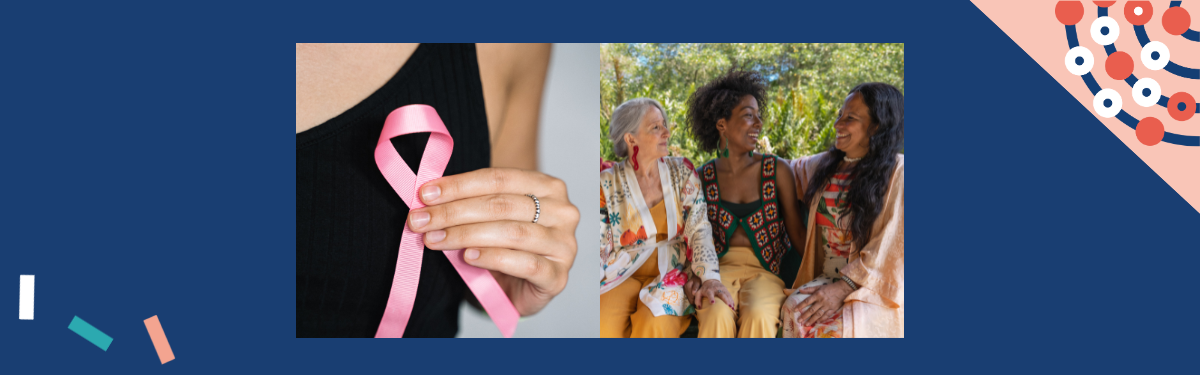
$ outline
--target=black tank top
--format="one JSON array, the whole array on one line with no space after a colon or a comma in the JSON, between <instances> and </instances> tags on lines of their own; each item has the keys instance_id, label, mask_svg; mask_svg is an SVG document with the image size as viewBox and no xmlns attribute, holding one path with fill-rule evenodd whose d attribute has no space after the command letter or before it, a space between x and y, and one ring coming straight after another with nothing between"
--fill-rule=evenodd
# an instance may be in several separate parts
<instances>
[{"instance_id":1,"label":"black tank top","mask_svg":"<svg viewBox=\"0 0 1200 375\"><path fill-rule=\"evenodd\" d=\"M296 215L297 219L296 277L297 337L373 337L383 316L393 279L402 232L409 209L377 169L374 152L386 116L396 108L410 104L428 104L438 112L454 141L454 150L443 175L458 174L491 166L489 135L475 45L421 44L393 77L369 97L333 119L297 135ZM403 337L454 337L458 331L458 309L467 290L465 284L443 253L425 249L414 307ZM429 133L396 137L391 142L412 169L416 172Z\"/></svg>"}]
</instances>

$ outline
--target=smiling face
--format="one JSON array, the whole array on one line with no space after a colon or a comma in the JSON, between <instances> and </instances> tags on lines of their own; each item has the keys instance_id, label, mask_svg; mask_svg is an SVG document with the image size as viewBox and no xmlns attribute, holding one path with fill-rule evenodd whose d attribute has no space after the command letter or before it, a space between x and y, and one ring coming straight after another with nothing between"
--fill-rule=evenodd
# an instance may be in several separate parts
<instances>
[{"instance_id":1,"label":"smiling face","mask_svg":"<svg viewBox=\"0 0 1200 375\"><path fill-rule=\"evenodd\" d=\"M719 120L716 126L728 142L728 146L731 153L741 153L751 151L756 147L763 125L757 101L753 95L745 95L739 103L733 110L729 118ZM722 140L718 148L726 146Z\"/></svg>"},{"instance_id":2,"label":"smiling face","mask_svg":"<svg viewBox=\"0 0 1200 375\"><path fill-rule=\"evenodd\" d=\"M835 127L837 137L835 144L836 148L846 153L848 157L857 158L864 156L869 149L869 140L871 133L871 122L869 109L863 101L861 94L853 92L846 100L844 105L840 111Z\"/></svg>"},{"instance_id":3,"label":"smiling face","mask_svg":"<svg viewBox=\"0 0 1200 375\"><path fill-rule=\"evenodd\" d=\"M639 147L638 159L654 159L666 156L668 155L668 142L670 135L670 130L666 125L662 112L656 107L650 106L643 117L636 133L626 133L625 138L631 154L634 146Z\"/></svg>"}]
</instances>

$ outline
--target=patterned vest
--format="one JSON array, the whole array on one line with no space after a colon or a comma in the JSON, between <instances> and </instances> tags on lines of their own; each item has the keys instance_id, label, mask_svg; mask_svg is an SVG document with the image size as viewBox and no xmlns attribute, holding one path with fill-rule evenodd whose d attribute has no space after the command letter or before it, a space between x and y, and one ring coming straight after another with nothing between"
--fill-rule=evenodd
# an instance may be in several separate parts
<instances>
[{"instance_id":1,"label":"patterned vest","mask_svg":"<svg viewBox=\"0 0 1200 375\"><path fill-rule=\"evenodd\" d=\"M776 175L775 171L777 157L773 155L764 155L762 160L760 197L762 204L758 210L743 218L739 219L732 215L720 202L720 193L715 168L715 160L709 162L702 167L701 174L708 210L708 218L714 233L714 244L718 251L718 257L723 256L728 250L728 241L739 226L743 228L750 240L753 251L763 267L779 276L780 262L784 253L793 247L785 231L776 191Z\"/></svg>"}]
</instances>

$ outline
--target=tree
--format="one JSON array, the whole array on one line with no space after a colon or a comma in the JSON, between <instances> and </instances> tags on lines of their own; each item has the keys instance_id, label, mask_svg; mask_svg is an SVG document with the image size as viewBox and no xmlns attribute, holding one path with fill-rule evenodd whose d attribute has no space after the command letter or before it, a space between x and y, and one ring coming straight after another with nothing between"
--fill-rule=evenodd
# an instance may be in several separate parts
<instances>
[{"instance_id":1,"label":"tree","mask_svg":"<svg viewBox=\"0 0 1200 375\"><path fill-rule=\"evenodd\" d=\"M768 88L763 107L764 129L759 149L788 159L817 153L829 148L836 136L832 125L848 91L860 82L886 82L904 91L903 44L604 44L601 48L601 156L606 160L616 160L608 134L611 111L628 99L643 97L656 99L664 105L668 122L673 127L670 145L672 155L687 157L699 166L715 156L703 153L685 125L687 98L700 86L724 73L731 68L757 71L768 80Z\"/></svg>"}]
</instances>

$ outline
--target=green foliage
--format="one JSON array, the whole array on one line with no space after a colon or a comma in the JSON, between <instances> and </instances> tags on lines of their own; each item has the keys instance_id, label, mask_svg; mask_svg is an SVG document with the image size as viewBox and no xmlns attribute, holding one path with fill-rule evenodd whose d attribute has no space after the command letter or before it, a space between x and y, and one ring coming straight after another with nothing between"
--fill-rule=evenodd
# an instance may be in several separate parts
<instances>
[{"instance_id":1,"label":"green foliage","mask_svg":"<svg viewBox=\"0 0 1200 375\"><path fill-rule=\"evenodd\" d=\"M628 99L644 97L659 100L666 109L668 123L673 126L670 147L672 155L687 157L699 166L715 156L711 153L702 153L686 126L686 101L696 88L725 73L730 67L757 71L769 80L765 103L759 103L763 109L764 127L759 149L788 159L828 150L834 139L835 131L832 125L848 91L859 83L875 81L891 84L904 91L903 44L606 44L602 47L601 92L601 152L604 160L616 160L608 134L610 117L613 109Z\"/></svg>"}]
</instances>

